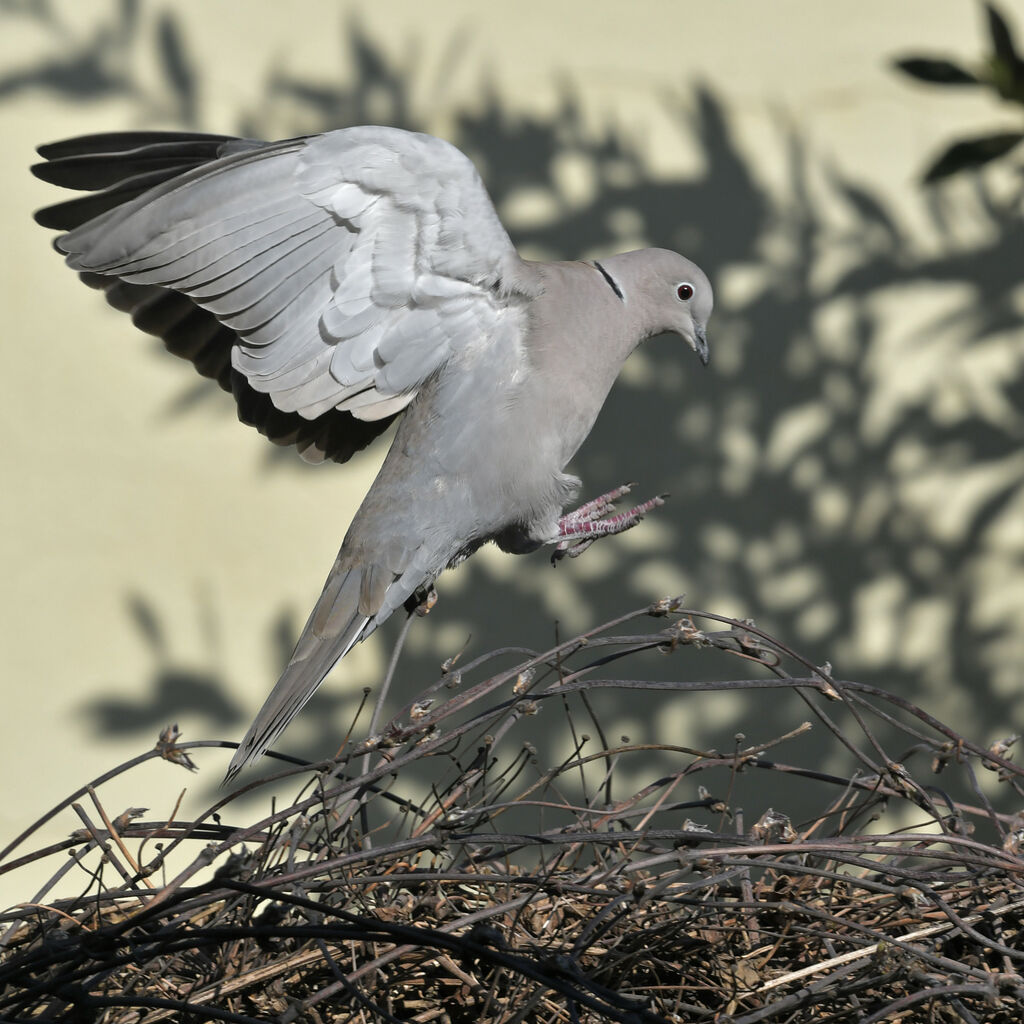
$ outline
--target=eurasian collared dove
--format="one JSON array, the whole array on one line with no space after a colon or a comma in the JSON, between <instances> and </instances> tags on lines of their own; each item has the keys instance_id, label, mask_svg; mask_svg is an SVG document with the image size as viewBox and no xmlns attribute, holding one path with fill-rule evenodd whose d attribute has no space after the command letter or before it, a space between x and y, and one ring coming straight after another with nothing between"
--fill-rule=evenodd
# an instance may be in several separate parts
<instances>
[{"instance_id":1,"label":"eurasian collared dove","mask_svg":"<svg viewBox=\"0 0 1024 1024\"><path fill-rule=\"evenodd\" d=\"M589 261L544 263L519 258L470 160L456 148L435 137L382 127L355 127L276 143L197 134L142 132L86 136L41 147L37 177L90 194L39 211L38 223L64 231L55 244L87 283L105 291L108 301L235 396L241 418L280 444L295 444L306 460L345 462L405 410L389 454L354 519L291 659L230 762L228 779L265 752L339 659L397 609L429 589L438 575L492 540L512 554L556 544L556 554L575 554L595 538L629 529L659 498L611 516L612 503L628 485L563 515L581 482L563 471L589 432L625 359L641 340L674 331L707 363L706 325L714 299L707 277L695 264L673 252L651 248Z\"/></svg>"}]
</instances>

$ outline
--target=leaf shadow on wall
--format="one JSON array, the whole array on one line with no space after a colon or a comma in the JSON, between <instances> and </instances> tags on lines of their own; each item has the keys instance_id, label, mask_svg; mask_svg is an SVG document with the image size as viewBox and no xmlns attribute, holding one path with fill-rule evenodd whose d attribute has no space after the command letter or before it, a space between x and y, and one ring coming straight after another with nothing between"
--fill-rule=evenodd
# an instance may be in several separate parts
<instances>
[{"instance_id":1,"label":"leaf shadow on wall","mask_svg":"<svg viewBox=\"0 0 1024 1024\"><path fill-rule=\"evenodd\" d=\"M542 650L551 643L557 619L563 636L678 590L691 605L750 617L838 673L899 692L984 741L1022 723L1017 689L1024 631L1024 551L1013 525L1024 513L1024 380L1020 316L1015 297L1023 239L1018 199L992 195L984 180L921 197L941 244L925 249L886 199L817 157L797 127L778 125L789 171L784 188L770 190L760 182L755 161L734 136L725 100L700 84L671 101L679 131L702 157L699 172L655 175L636 136L618 125L594 131L569 90L551 117L516 113L495 90L455 117L453 141L473 157L516 243L530 255L575 259L647 244L679 249L702 265L718 288L708 372L672 338L653 339L634 356L573 467L584 479L584 498L636 478L639 496L669 490L672 499L629 535L600 543L577 562L551 569L543 552L506 564L480 555L438 583L442 602L414 631L399 672L395 701L401 704L438 675L438 665L472 635L467 656L513 642ZM344 32L344 71L336 84L276 72L236 127L242 135L278 137L370 122L422 130L428 123L417 64L395 62L354 22ZM708 697L638 702L605 691L594 701L603 719L638 741L675 741L729 749L738 730L755 742L785 733L806 713L794 699L733 696L713 709ZM165 669L154 673L133 709L98 699L86 702L100 736L175 719L186 701L220 733L248 718L226 694L224 668L183 681ZM150 45L164 55L166 96L147 95L122 76L116 89L138 101L140 119L160 109L171 124L192 125L200 90L184 27L169 12ZM281 745L311 758L333 752L366 679L353 686L342 666ZM109 67L110 33L98 32L88 49L0 82L0 99L34 83L81 103L101 96L95 67ZM629 673L652 678L725 678L737 668L701 651L634 663ZM843 770L844 763L820 729L788 757ZM182 368L181 416L197 403L218 402L230 414L230 400ZM540 715L530 737L545 764L564 752L564 736L546 732ZM266 686L286 656L288 628L305 609L283 609ZM297 487L306 468L290 451L269 450L268 471L295 473ZM123 4L121 36L133 29L133 4ZM456 38L443 60L458 60L464 44ZM771 802L752 782L751 803ZM381 633L393 639L401 624L393 621Z\"/></svg>"}]
</instances>

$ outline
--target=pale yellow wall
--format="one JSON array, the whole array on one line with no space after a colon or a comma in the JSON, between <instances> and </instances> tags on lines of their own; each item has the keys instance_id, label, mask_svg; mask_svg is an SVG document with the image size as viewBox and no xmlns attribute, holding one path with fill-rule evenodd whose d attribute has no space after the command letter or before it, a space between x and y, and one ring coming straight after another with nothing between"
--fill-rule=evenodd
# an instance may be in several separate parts
<instances>
[{"instance_id":1,"label":"pale yellow wall","mask_svg":"<svg viewBox=\"0 0 1024 1024\"><path fill-rule=\"evenodd\" d=\"M611 126L638 145L655 177L700 175L703 156L681 124L694 116L694 87L701 83L721 102L753 176L778 196L788 189L786 133L796 131L820 168L832 167L883 199L922 252L950 246L929 227L917 177L928 156L950 137L1000 123L1001 111L975 94L939 95L897 77L887 66L892 55L913 51L981 52L981 22L977 5L959 0L882 0L665 2L353 3L197 0L143 4L136 38L110 70L146 93L80 101L35 85L0 97L0 287L3 297L0 419L4 486L0 517L0 672L5 710L0 725L0 840L87 779L149 744L157 729L148 725L131 735L99 735L85 707L101 698L123 701L145 719L158 663L128 611L128 595L139 594L159 618L170 667L223 678L238 715L254 712L272 679L275 658L268 633L285 608L296 626L310 606L374 466L371 457L345 469L308 470L295 460L267 462L267 443L224 413L227 397L209 394L185 413L172 411L194 382L188 367L167 357L65 270L29 214L57 196L27 173L36 143L85 132L177 124L153 43L161 15L172 14L199 74L198 126L231 132L249 115L279 133L305 128L298 105L262 106L266 79L277 72L338 87L354 81L347 35L353 26L411 82L411 117L432 132L452 134L462 113L482 110L491 92L509 114L548 117L570 93L592 132ZM686 510L648 522L610 554L597 550L553 575L542 556L519 562L491 554L471 600L494 607L513 578L539 601L521 641L543 644L555 617L574 630L614 603L609 575L630 552L634 593L687 589L724 611L771 617L773 594L759 607L743 607L696 568L662 558L659 546L687 523ZM0 77L59 59L117 10L114 3L57 2L63 37L11 7L0 11ZM872 372L881 374L878 417L899 406L900 384L922 372L906 339L942 307L941 288L876 296L891 305L891 347L871 349ZM103 796L112 813L140 803L165 817L180 787L194 789L182 812L186 817L219 778L227 756L203 752L200 778L156 763ZM414 647L451 652L474 626L462 576L442 581L442 602ZM883 651L893 585L864 598L865 613L849 634ZM246 722L212 720L174 704L173 690L161 705L192 737L239 737ZM533 190L507 205L513 233L551 210L552 197ZM386 653L375 641L353 653L338 679L371 681ZM760 264L773 254L753 252L719 284L724 294L757 286ZM1023 602L1021 577L999 548L1001 608ZM566 166L562 201L572 204L590 188L585 170ZM1020 331L991 356L1011 374ZM814 179L811 184L839 223L848 211ZM600 486L637 473L630 462L609 466ZM0 876L0 903L27 896L23 881L11 889ZM1022 542L1009 526L995 539L1013 553ZM648 366L642 355L629 370L638 387ZM757 345L782 347L793 339L758 336ZM445 618L445 593L464 600ZM1009 647L1002 685L1014 685ZM292 735L295 750L309 725L299 724ZM969 699L962 695L944 706L953 713ZM665 441L642 436L638 450ZM720 357L730 365L727 330ZM822 268L842 254L822 253ZM968 187L951 194L967 204Z\"/></svg>"}]
</instances>

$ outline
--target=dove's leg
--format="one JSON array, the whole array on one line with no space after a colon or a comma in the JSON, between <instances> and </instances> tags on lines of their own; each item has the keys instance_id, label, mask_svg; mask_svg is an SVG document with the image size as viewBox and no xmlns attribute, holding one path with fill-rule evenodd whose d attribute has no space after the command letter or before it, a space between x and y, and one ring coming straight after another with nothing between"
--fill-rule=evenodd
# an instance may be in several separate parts
<instances>
[{"instance_id":1,"label":"dove's leg","mask_svg":"<svg viewBox=\"0 0 1024 1024\"><path fill-rule=\"evenodd\" d=\"M639 504L625 512L605 518L601 518L614 507L614 501L630 491L632 485L626 484L595 499L566 514L559 520L558 533L560 540L552 557L553 564L564 557L577 557L598 538L622 533L636 525L647 512L664 503L665 495L660 495Z\"/></svg>"}]
</instances>

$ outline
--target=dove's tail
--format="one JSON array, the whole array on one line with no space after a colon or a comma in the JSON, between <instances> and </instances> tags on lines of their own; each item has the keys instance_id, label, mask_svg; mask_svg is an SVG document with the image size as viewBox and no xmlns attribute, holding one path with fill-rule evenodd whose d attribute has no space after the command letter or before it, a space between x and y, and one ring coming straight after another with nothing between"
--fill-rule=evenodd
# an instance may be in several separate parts
<instances>
[{"instance_id":1,"label":"dove's tail","mask_svg":"<svg viewBox=\"0 0 1024 1024\"><path fill-rule=\"evenodd\" d=\"M245 767L261 756L311 697L331 669L359 641L370 635L401 601L396 601L397 594L389 593L385 608L385 595L397 578L394 574L377 566L342 568L340 555L305 626L287 666L255 718L230 762L225 778L227 784Z\"/></svg>"}]
</instances>

